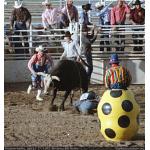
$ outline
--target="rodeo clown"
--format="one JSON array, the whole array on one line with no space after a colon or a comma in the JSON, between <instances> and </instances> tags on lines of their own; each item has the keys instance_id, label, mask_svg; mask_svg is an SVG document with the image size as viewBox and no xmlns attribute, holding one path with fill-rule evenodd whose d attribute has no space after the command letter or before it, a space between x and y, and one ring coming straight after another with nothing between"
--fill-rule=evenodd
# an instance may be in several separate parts
<instances>
[{"instance_id":1,"label":"rodeo clown","mask_svg":"<svg viewBox=\"0 0 150 150\"><path fill-rule=\"evenodd\" d=\"M90 92L83 93L80 97L80 99L74 102L73 105L75 109L76 110L81 113L85 115L89 114L93 114L95 110L96 109L97 109L98 104L100 100L98 95L96 95L96 93L92 91L88 91Z\"/></svg>"},{"instance_id":2,"label":"rodeo clown","mask_svg":"<svg viewBox=\"0 0 150 150\"><path fill-rule=\"evenodd\" d=\"M136 134L139 128L139 119L140 109L138 104L135 99L133 92L129 89L127 89L131 82L131 76L129 71L125 68L120 65L119 64L118 55L116 54L112 54L109 63L112 66L106 71L105 80L105 85L108 89L103 94L97 108L98 115L100 127L100 131L101 133L107 141L127 141L132 139Z\"/></svg>"},{"instance_id":3,"label":"rodeo clown","mask_svg":"<svg viewBox=\"0 0 150 150\"><path fill-rule=\"evenodd\" d=\"M109 63L111 66L107 71L106 69L105 78L105 87L109 89L123 89L127 90L127 87L130 85L132 78L129 71L124 67L120 65L119 64L118 55L116 54L112 54L110 59Z\"/></svg>"},{"instance_id":4,"label":"rodeo clown","mask_svg":"<svg viewBox=\"0 0 150 150\"><path fill-rule=\"evenodd\" d=\"M43 99L41 97L42 89L44 86L44 80L43 82L44 77L36 74L38 73L36 72L41 72L48 73L49 69L50 69L54 66L53 61L51 57L45 53L45 50L42 45L41 45L34 50L38 53L36 53L32 56L28 63L28 67L32 75L31 76L32 81L32 85L29 85L27 92L29 95L32 89L39 89L37 90L37 94L36 98L38 101L42 101Z\"/></svg>"}]
</instances>

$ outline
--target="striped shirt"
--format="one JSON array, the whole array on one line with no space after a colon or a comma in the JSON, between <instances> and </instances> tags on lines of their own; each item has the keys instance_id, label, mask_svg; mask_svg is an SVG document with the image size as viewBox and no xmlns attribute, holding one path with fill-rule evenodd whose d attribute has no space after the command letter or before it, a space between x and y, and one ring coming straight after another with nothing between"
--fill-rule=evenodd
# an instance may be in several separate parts
<instances>
[{"instance_id":1,"label":"striped shirt","mask_svg":"<svg viewBox=\"0 0 150 150\"><path fill-rule=\"evenodd\" d=\"M124 87L128 87L130 85L132 78L129 71L125 68L121 66L116 66L114 67L109 68L111 69L106 70L105 79L105 86L108 88L112 88L114 84L118 84Z\"/></svg>"}]
</instances>

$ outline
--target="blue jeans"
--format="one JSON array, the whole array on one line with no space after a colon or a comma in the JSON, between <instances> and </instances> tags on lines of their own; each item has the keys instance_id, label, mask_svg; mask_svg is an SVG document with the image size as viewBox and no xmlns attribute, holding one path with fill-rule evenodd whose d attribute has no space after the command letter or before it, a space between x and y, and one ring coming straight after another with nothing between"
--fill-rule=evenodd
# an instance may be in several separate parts
<instances>
[{"instance_id":1,"label":"blue jeans","mask_svg":"<svg viewBox=\"0 0 150 150\"><path fill-rule=\"evenodd\" d=\"M103 41L104 40L100 41L100 45L104 46L104 47L100 47L100 51L104 51L104 47L105 47L105 45L108 46L110 45L110 42L107 40L106 41ZM100 36L100 38L104 38L104 39L106 38L109 39L109 34L108 33L106 33ZM107 47L107 51L111 51L111 48L110 47ZM110 25L110 22L106 22L104 25ZM109 27L103 27L103 29L109 29ZM104 44L106 44L104 45Z\"/></svg>"},{"instance_id":2,"label":"blue jeans","mask_svg":"<svg viewBox=\"0 0 150 150\"><path fill-rule=\"evenodd\" d=\"M97 108L98 104L99 103L95 101L85 100L77 100L79 101L75 101L73 104L74 107L79 111L85 114L89 113L90 111Z\"/></svg>"},{"instance_id":3,"label":"blue jeans","mask_svg":"<svg viewBox=\"0 0 150 150\"><path fill-rule=\"evenodd\" d=\"M135 45L138 44L143 44L144 43L143 40L138 40L135 38L142 38L145 36L142 34L133 34L132 37L134 38L133 42ZM136 46L132 49L135 51L142 51L143 49L143 47L141 46L137 47L139 46ZM144 31L144 29L133 29L133 31Z\"/></svg>"},{"instance_id":4,"label":"blue jeans","mask_svg":"<svg viewBox=\"0 0 150 150\"><path fill-rule=\"evenodd\" d=\"M114 83L116 84L111 84L110 87L110 89L125 89L126 91L127 87L125 84L121 83Z\"/></svg>"},{"instance_id":5,"label":"blue jeans","mask_svg":"<svg viewBox=\"0 0 150 150\"><path fill-rule=\"evenodd\" d=\"M25 31L23 31L21 32L16 30L27 30L26 23L24 22L16 22L15 25L15 33L13 34L17 35L21 35L19 34L22 33L23 38L22 36L24 42L24 46L28 48L22 49L17 49L19 48L15 49L15 53L19 54L28 53L29 53L29 48L28 50L29 45L28 41L28 37L23 37L28 35L29 34ZM18 43L14 43L14 47L22 47L22 41L20 37L15 37L14 36L13 41L21 41Z\"/></svg>"},{"instance_id":6,"label":"blue jeans","mask_svg":"<svg viewBox=\"0 0 150 150\"><path fill-rule=\"evenodd\" d=\"M48 73L48 69L47 65L42 66L36 65L38 64L33 64L33 70L36 72L41 72ZM36 77L32 75L31 74L31 79L34 84L37 84L35 85L36 89L38 85L39 87L42 80L43 82L44 77L40 75L37 75Z\"/></svg>"}]
</instances>

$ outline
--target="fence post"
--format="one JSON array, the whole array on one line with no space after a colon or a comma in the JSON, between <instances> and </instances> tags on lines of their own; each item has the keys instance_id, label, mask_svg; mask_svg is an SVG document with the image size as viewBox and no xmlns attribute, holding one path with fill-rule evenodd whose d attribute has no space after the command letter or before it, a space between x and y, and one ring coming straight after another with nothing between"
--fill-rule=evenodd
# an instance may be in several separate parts
<instances>
[{"instance_id":1,"label":"fence post","mask_svg":"<svg viewBox=\"0 0 150 150\"><path fill-rule=\"evenodd\" d=\"M80 35L80 49L82 46L82 24L80 24L80 31L79 29Z\"/></svg>"},{"instance_id":2,"label":"fence post","mask_svg":"<svg viewBox=\"0 0 150 150\"><path fill-rule=\"evenodd\" d=\"M31 48L29 48L29 52L31 56L32 54L32 49L33 46L32 39L33 41L32 36L32 23L30 26L30 34L29 43L29 47L31 47Z\"/></svg>"},{"instance_id":3,"label":"fence post","mask_svg":"<svg viewBox=\"0 0 150 150\"><path fill-rule=\"evenodd\" d=\"M89 22L91 22L91 9L89 12ZM89 4L91 4L91 0L89 0Z\"/></svg>"}]
</instances>

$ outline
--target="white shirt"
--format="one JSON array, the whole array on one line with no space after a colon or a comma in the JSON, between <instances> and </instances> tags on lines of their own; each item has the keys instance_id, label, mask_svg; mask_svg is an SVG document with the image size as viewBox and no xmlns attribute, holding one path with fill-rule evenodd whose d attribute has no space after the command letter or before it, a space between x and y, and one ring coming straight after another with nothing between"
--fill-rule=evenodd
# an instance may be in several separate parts
<instances>
[{"instance_id":1,"label":"white shirt","mask_svg":"<svg viewBox=\"0 0 150 150\"><path fill-rule=\"evenodd\" d=\"M69 57L67 58L72 57L78 57L80 55L81 51L78 43L72 40L68 42L61 42L62 45L64 49L64 51L61 57L61 59L65 57Z\"/></svg>"}]
</instances>

